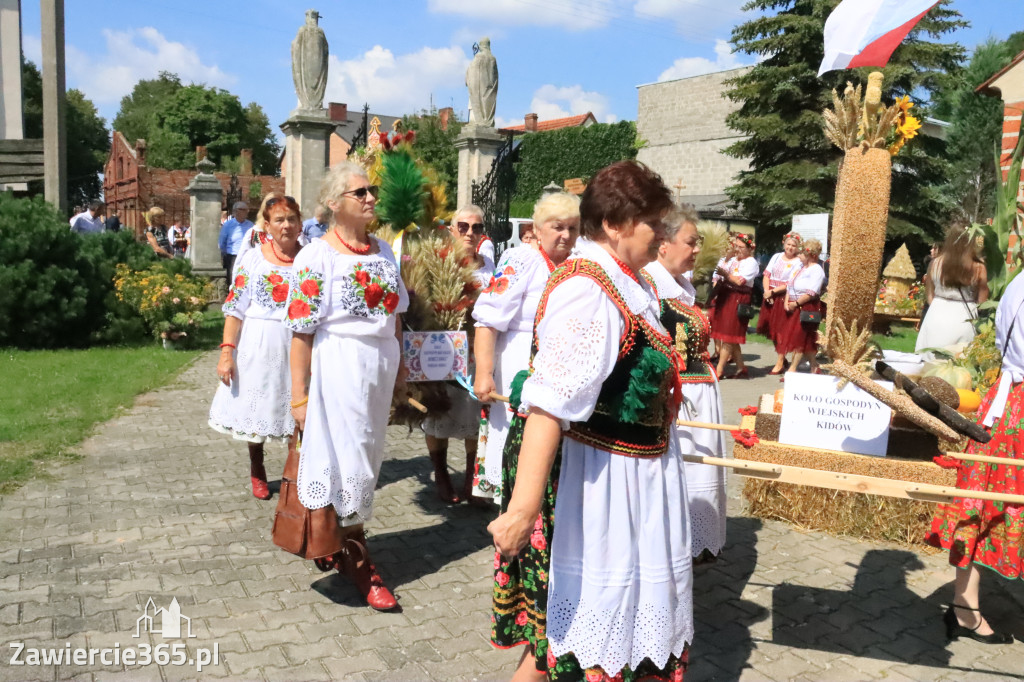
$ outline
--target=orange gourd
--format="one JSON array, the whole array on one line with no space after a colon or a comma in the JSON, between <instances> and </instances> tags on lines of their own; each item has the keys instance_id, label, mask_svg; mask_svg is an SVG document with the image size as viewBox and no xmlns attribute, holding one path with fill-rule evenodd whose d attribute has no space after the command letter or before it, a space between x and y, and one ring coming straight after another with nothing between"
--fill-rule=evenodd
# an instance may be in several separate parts
<instances>
[{"instance_id":1,"label":"orange gourd","mask_svg":"<svg viewBox=\"0 0 1024 682\"><path fill-rule=\"evenodd\" d=\"M972 413L976 411L980 405L981 401L981 395L976 391L957 388L957 392L960 397L960 403L957 411L965 413Z\"/></svg>"}]
</instances>

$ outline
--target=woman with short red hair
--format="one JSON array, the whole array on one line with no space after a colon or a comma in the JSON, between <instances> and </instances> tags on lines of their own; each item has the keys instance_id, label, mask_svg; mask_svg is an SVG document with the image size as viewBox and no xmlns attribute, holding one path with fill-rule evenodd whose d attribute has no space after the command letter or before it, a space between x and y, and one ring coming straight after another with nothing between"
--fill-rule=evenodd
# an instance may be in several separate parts
<instances>
[{"instance_id":1,"label":"woman with short red hair","mask_svg":"<svg viewBox=\"0 0 1024 682\"><path fill-rule=\"evenodd\" d=\"M223 306L225 322L217 373L221 381L210 408L209 425L216 430L248 443L252 494L259 499L270 499L270 494L264 463L264 442L269 439L287 439L295 431L289 405L290 391L289 356L291 334L283 324L290 285L294 279L293 261L300 248L298 237L301 233L300 209L294 199L282 196L265 204L262 216L272 239L248 251L236 260L230 289Z\"/></svg>"}]
</instances>

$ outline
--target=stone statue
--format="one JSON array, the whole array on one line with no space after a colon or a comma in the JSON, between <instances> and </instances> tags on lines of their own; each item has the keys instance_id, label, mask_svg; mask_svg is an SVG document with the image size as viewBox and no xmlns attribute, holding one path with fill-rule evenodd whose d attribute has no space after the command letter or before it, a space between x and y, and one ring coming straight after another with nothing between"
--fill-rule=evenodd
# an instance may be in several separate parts
<instances>
[{"instance_id":1,"label":"stone statue","mask_svg":"<svg viewBox=\"0 0 1024 682\"><path fill-rule=\"evenodd\" d=\"M316 10L306 10L306 24L301 27L292 43L292 66L293 78L301 110L322 110L327 81L328 63L328 44L323 30L318 26L319 14Z\"/></svg>"},{"instance_id":2,"label":"stone statue","mask_svg":"<svg viewBox=\"0 0 1024 682\"><path fill-rule=\"evenodd\" d=\"M470 108L470 123L487 127L494 127L497 92L498 86L498 71L495 57L491 54L489 38L484 37L479 42L479 49L475 51L475 55L466 72L466 84L469 90Z\"/></svg>"}]
</instances>

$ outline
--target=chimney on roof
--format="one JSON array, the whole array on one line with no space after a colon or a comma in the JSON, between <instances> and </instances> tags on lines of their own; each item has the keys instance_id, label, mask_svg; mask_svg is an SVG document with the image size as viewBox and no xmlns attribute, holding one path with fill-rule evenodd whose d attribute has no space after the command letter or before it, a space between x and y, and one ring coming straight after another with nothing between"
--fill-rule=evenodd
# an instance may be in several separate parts
<instances>
[{"instance_id":1,"label":"chimney on roof","mask_svg":"<svg viewBox=\"0 0 1024 682\"><path fill-rule=\"evenodd\" d=\"M525 115L524 126L525 132L537 132L538 128L538 114L534 113L529 113Z\"/></svg>"},{"instance_id":2,"label":"chimney on roof","mask_svg":"<svg viewBox=\"0 0 1024 682\"><path fill-rule=\"evenodd\" d=\"M347 103L338 103L332 102L328 104L329 112L329 117L331 121L338 122L346 122L348 114L347 109Z\"/></svg>"},{"instance_id":3,"label":"chimney on roof","mask_svg":"<svg viewBox=\"0 0 1024 682\"><path fill-rule=\"evenodd\" d=\"M137 159L137 164L140 166L146 166L146 151L147 145L145 139L136 139L135 148Z\"/></svg>"},{"instance_id":4,"label":"chimney on roof","mask_svg":"<svg viewBox=\"0 0 1024 682\"><path fill-rule=\"evenodd\" d=\"M252 156L252 149L242 149L240 153L240 166L239 175L253 175Z\"/></svg>"},{"instance_id":5,"label":"chimney on roof","mask_svg":"<svg viewBox=\"0 0 1024 682\"><path fill-rule=\"evenodd\" d=\"M439 110L438 114L441 130L447 131L449 123L453 114L453 107L446 107Z\"/></svg>"}]
</instances>

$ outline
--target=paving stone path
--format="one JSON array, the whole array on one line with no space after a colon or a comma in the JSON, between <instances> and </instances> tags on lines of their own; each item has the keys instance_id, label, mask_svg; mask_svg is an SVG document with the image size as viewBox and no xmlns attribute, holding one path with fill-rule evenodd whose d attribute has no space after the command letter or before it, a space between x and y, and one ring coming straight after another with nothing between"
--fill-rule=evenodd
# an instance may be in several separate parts
<instances>
[{"instance_id":1,"label":"paving stone path","mask_svg":"<svg viewBox=\"0 0 1024 682\"><path fill-rule=\"evenodd\" d=\"M207 428L206 415L215 384L215 354L207 354L166 388L141 396L125 414L100 426L81 448L83 458L0 499L0 680L70 679L437 680L504 680L512 674L519 652L495 650L487 644L492 553L485 528L492 511L442 505L434 495L423 438L392 427L369 538L378 565L401 601L401 613L378 614L363 605L344 577L324 573L271 545L269 534L275 502L256 501L249 493L245 447ZM729 542L720 561L695 570L696 635L686 680L913 680L986 681L1024 679L1024 644L993 647L965 641L945 644L940 616L952 593L945 555L916 553L899 547L841 539L743 515L739 478L730 483ZM11 666L14 641L28 648L133 647L186 643L185 659L217 646L218 661L197 674L194 666L107 666L99 657L82 665ZM1024 636L1024 589L986 574L984 597L989 619ZM183 640L135 631L149 599L160 609L180 605ZM727 415L779 384L761 370L753 380L723 382ZM268 452L268 471L282 470L285 450L277 445ZM747 348L755 367L769 365L763 346ZM450 453L453 467L464 457L457 447Z\"/></svg>"}]
</instances>

